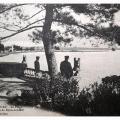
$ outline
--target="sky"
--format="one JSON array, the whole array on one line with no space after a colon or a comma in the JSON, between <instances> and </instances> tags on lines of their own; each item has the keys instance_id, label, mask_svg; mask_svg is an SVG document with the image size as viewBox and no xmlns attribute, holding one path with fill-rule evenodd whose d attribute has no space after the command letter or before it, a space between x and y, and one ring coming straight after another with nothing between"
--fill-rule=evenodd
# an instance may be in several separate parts
<instances>
[{"instance_id":1,"label":"sky","mask_svg":"<svg viewBox=\"0 0 120 120\"><path fill-rule=\"evenodd\" d=\"M15 45L26 46L43 46L42 42L39 43L41 44L36 44L31 41L33 40L30 40L28 36L29 32L32 32L30 31L26 31L28 32L24 32L13 37L7 39L3 41L3 44L6 46L14 45L15 43ZM98 43L97 42L96 38L93 38L93 37L89 39L81 38L75 38L71 43L72 46L75 47L93 47L90 43L91 40L93 44L94 44ZM85 14L77 15L73 13L75 12L71 11L71 15L73 15L76 19L78 21L82 23L83 24L85 24L91 22L90 18L84 15ZM23 8L24 14L30 13L29 14L31 17L33 14L38 12L40 10L36 8L33 8L32 6L30 7L24 7L24 10ZM120 27L120 12L119 10L116 14L115 12L114 19L114 23L115 25L119 25ZM46 12L41 12L40 14L35 17L32 18L31 21L28 22L34 21L39 18L39 19L44 17L45 13ZM65 31L64 28L60 27L60 26L58 27L57 25L53 25L52 29L53 28L54 29L58 29L62 31L63 32ZM99 39L100 45L99 43L99 47L108 47L107 43L105 44L100 44L104 41ZM2 35L6 35L8 33L6 32L2 32L2 33L0 32L1 37ZM68 10L69 12L69 9L65 9L62 11L66 11ZM23 22L23 27L24 25L25 24L26 26L26 23L24 23ZM93 45L95 46L97 45ZM12 20L11 21L12 23Z\"/></svg>"},{"instance_id":2,"label":"sky","mask_svg":"<svg viewBox=\"0 0 120 120\"><path fill-rule=\"evenodd\" d=\"M39 44L37 43L33 43L32 40L29 39L27 34L30 32L25 32L20 34L19 34L3 42L4 45L7 46L17 45L25 47L39 46L43 46L42 40Z\"/></svg>"},{"instance_id":3,"label":"sky","mask_svg":"<svg viewBox=\"0 0 120 120\"><path fill-rule=\"evenodd\" d=\"M16 35L10 38L5 39L2 43L6 46L14 45L27 46L25 47L36 46L43 46L42 42L40 42L40 44L33 43L33 42L28 36L28 34L32 33L33 29L32 30L26 31ZM39 11L39 9L32 6L25 6L24 8L23 6L23 11L25 15L29 14L27 15L31 16ZM43 18L45 13L41 12L40 14L34 17L28 21L22 22L22 26L25 27L27 23L30 23L39 19ZM4 31L6 32L0 32L0 36L5 36L10 34L13 32L8 32ZM10 24L12 24L14 15L12 15L13 13L12 14L11 12L12 17L9 21ZM20 22L18 18L17 22ZM4 18L3 21L5 20Z\"/></svg>"}]
</instances>

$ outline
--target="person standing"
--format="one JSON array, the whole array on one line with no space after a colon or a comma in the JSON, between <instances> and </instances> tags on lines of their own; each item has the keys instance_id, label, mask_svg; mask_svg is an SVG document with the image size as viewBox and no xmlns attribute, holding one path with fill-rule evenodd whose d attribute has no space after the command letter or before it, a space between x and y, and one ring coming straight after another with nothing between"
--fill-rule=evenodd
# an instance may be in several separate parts
<instances>
[{"instance_id":1,"label":"person standing","mask_svg":"<svg viewBox=\"0 0 120 120\"><path fill-rule=\"evenodd\" d=\"M73 70L70 62L68 62L69 56L65 56L65 60L61 62L60 67L61 75L67 78L68 79L73 76Z\"/></svg>"},{"instance_id":2,"label":"person standing","mask_svg":"<svg viewBox=\"0 0 120 120\"><path fill-rule=\"evenodd\" d=\"M24 66L27 67L26 56L23 55L23 58L22 63L26 65Z\"/></svg>"},{"instance_id":3,"label":"person standing","mask_svg":"<svg viewBox=\"0 0 120 120\"><path fill-rule=\"evenodd\" d=\"M41 72L40 71L40 67L39 58L41 57L37 56L36 55L36 59L34 63L35 71L37 73Z\"/></svg>"},{"instance_id":4,"label":"person standing","mask_svg":"<svg viewBox=\"0 0 120 120\"><path fill-rule=\"evenodd\" d=\"M26 57L27 56L23 55L22 64L23 64L22 67L22 75L25 75L25 71L27 67Z\"/></svg>"}]
</instances>

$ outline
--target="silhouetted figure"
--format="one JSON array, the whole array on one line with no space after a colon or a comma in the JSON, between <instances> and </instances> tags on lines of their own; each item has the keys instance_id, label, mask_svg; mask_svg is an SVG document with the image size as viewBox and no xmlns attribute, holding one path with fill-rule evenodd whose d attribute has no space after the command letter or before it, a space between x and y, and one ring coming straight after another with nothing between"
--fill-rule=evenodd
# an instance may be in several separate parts
<instances>
[{"instance_id":1,"label":"silhouetted figure","mask_svg":"<svg viewBox=\"0 0 120 120\"><path fill-rule=\"evenodd\" d=\"M27 67L26 56L23 55L23 58L22 63L26 65L24 66Z\"/></svg>"},{"instance_id":2,"label":"silhouetted figure","mask_svg":"<svg viewBox=\"0 0 120 120\"><path fill-rule=\"evenodd\" d=\"M73 73L72 66L71 68L71 64L72 63L68 62L69 56L65 56L65 59L62 63L61 61L60 67L61 75L67 78L68 80L71 76L72 78Z\"/></svg>"},{"instance_id":3,"label":"silhouetted figure","mask_svg":"<svg viewBox=\"0 0 120 120\"><path fill-rule=\"evenodd\" d=\"M80 69L80 58L78 58L78 61L75 57L74 59L74 64L73 71L75 71L74 76L78 76L77 75Z\"/></svg>"},{"instance_id":4,"label":"silhouetted figure","mask_svg":"<svg viewBox=\"0 0 120 120\"><path fill-rule=\"evenodd\" d=\"M0 52L3 51L4 53L4 45L0 43Z\"/></svg>"},{"instance_id":5,"label":"silhouetted figure","mask_svg":"<svg viewBox=\"0 0 120 120\"><path fill-rule=\"evenodd\" d=\"M23 65L22 70L22 75L24 76L25 69L27 68L26 56L23 55L22 65L23 63L22 67Z\"/></svg>"},{"instance_id":6,"label":"silhouetted figure","mask_svg":"<svg viewBox=\"0 0 120 120\"><path fill-rule=\"evenodd\" d=\"M34 63L35 71L37 73L41 72L40 71L40 67L39 58L41 57L37 56L36 55L36 59Z\"/></svg>"}]
</instances>

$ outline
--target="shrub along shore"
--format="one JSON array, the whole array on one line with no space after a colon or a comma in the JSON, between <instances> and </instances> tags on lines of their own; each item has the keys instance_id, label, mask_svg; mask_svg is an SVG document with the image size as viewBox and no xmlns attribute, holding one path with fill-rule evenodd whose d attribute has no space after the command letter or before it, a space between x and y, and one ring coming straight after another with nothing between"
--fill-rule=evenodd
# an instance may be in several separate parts
<instances>
[{"instance_id":1,"label":"shrub along shore","mask_svg":"<svg viewBox=\"0 0 120 120\"><path fill-rule=\"evenodd\" d=\"M54 111L57 111L70 116L115 116L120 115L120 76L115 75L103 78L101 83L99 84L96 82L92 84L88 87L84 88L80 91L79 92L78 79L77 77L72 77L71 79L67 80L60 75L62 74L58 74L55 78L51 80L49 76L47 74L43 76L42 75L41 79L35 79L34 82L30 83L29 86L34 89L31 90L33 91L23 91L20 97L15 97L9 101L10 103L20 105L20 104L25 105L39 105L44 108Z\"/></svg>"}]
</instances>

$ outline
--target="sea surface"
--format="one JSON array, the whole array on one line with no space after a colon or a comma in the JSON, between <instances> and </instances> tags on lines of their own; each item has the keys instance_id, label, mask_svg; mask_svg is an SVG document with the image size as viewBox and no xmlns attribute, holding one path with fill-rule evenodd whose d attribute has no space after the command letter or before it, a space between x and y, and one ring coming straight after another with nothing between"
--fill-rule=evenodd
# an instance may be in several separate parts
<instances>
[{"instance_id":1,"label":"sea surface","mask_svg":"<svg viewBox=\"0 0 120 120\"><path fill-rule=\"evenodd\" d=\"M55 53L58 66L58 70L59 70L61 61L63 61L65 55L69 55L69 60L71 63L73 68L74 61L74 57L79 58L80 58L80 68L79 83L81 88L82 88L89 85L89 84L93 83L97 81L100 82L103 77L107 76L116 75L120 75L120 50L113 51L109 50L110 51L94 52L96 51L92 52L57 52ZM36 56L40 56L40 66L41 70L48 70L45 53L43 52L31 52L26 53L23 53L11 54L7 56L1 57L0 58L0 62L22 62L23 55L26 55L28 67L30 68L34 68L34 62L36 58Z\"/></svg>"}]
</instances>

